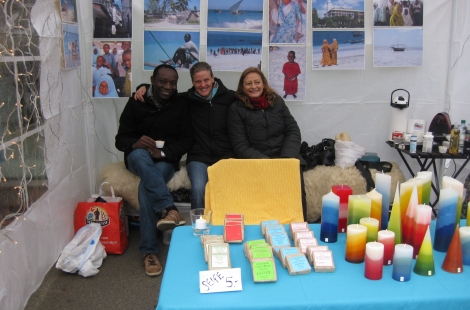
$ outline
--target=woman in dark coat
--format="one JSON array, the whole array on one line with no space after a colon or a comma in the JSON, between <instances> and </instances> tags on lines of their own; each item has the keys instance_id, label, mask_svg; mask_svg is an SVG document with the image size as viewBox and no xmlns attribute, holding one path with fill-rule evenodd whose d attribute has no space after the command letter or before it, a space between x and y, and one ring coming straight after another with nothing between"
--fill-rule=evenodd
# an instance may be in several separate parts
<instances>
[{"instance_id":1,"label":"woman in dark coat","mask_svg":"<svg viewBox=\"0 0 470 310\"><path fill-rule=\"evenodd\" d=\"M245 70L240 77L236 93L237 99L230 107L228 115L228 131L236 157L253 159L270 158L298 158L302 167L306 164L300 154L301 138L300 130L294 118L291 114L284 101L269 85L262 71L254 67L250 67ZM305 196L303 188L303 179L301 172L302 188L302 197L304 213L304 218L306 218Z\"/></svg>"}]
</instances>

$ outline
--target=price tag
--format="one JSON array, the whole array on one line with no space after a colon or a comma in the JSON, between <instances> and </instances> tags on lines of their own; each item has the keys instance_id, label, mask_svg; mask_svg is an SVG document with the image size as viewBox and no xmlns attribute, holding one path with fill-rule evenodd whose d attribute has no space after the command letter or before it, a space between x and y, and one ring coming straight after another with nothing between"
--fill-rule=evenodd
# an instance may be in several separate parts
<instances>
[{"instance_id":1,"label":"price tag","mask_svg":"<svg viewBox=\"0 0 470 310\"><path fill-rule=\"evenodd\" d=\"M241 269L239 268L233 268L229 269L225 269L204 271L199 271L199 277L200 293L214 293L219 292L240 291L242 290Z\"/></svg>"}]
</instances>

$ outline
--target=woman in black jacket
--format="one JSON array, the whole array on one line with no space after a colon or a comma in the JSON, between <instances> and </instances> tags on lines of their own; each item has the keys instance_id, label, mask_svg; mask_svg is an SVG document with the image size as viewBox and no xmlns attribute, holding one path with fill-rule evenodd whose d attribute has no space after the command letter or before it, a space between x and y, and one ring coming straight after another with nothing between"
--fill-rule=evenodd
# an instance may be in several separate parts
<instances>
[{"instance_id":1,"label":"woman in black jacket","mask_svg":"<svg viewBox=\"0 0 470 310\"><path fill-rule=\"evenodd\" d=\"M236 93L237 99L230 107L228 115L228 129L230 138L235 154L239 158L295 158L299 159L302 171L306 163L300 154L301 138L300 130L294 118L291 114L284 101L269 85L262 71L254 67L250 67L245 70L240 77ZM306 219L306 208L302 174L301 172L303 211Z\"/></svg>"}]
</instances>

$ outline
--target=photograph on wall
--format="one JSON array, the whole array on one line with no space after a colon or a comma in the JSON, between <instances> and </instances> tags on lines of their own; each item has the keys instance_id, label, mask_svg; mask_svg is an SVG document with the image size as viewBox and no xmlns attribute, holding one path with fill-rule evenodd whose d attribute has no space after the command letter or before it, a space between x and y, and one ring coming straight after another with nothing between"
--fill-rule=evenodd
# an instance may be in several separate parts
<instances>
[{"instance_id":1,"label":"photograph on wall","mask_svg":"<svg viewBox=\"0 0 470 310\"><path fill-rule=\"evenodd\" d=\"M347 1L333 0L318 0L312 2L312 28L364 28L364 0L351 0Z\"/></svg>"},{"instance_id":2,"label":"photograph on wall","mask_svg":"<svg viewBox=\"0 0 470 310\"><path fill-rule=\"evenodd\" d=\"M423 28L374 28L373 57L373 63L374 67L413 67L422 66L423 58Z\"/></svg>"},{"instance_id":3,"label":"photograph on wall","mask_svg":"<svg viewBox=\"0 0 470 310\"><path fill-rule=\"evenodd\" d=\"M102 0L100 1L93 1L93 11L94 29L93 38L122 38L120 39L132 38L132 0Z\"/></svg>"},{"instance_id":4,"label":"photograph on wall","mask_svg":"<svg viewBox=\"0 0 470 310\"><path fill-rule=\"evenodd\" d=\"M74 24L62 23L63 41L63 68L69 69L81 66L81 60L79 46L80 46L79 41L78 24Z\"/></svg>"},{"instance_id":5,"label":"photograph on wall","mask_svg":"<svg viewBox=\"0 0 470 310\"><path fill-rule=\"evenodd\" d=\"M158 31L144 30L144 70L154 70L155 67L161 64L168 64L173 66L178 70L189 70L192 66L199 61L200 32L180 31Z\"/></svg>"},{"instance_id":6,"label":"photograph on wall","mask_svg":"<svg viewBox=\"0 0 470 310\"><path fill-rule=\"evenodd\" d=\"M306 66L306 48L302 46L269 46L269 71L268 80L271 87L281 96L287 101L301 101L305 100Z\"/></svg>"},{"instance_id":7,"label":"photograph on wall","mask_svg":"<svg viewBox=\"0 0 470 310\"><path fill-rule=\"evenodd\" d=\"M208 31L207 36L207 62L211 65L213 70L220 71L231 71L242 72L248 67L257 67L261 65L262 51L262 33L244 32L232 32Z\"/></svg>"},{"instance_id":8,"label":"photograph on wall","mask_svg":"<svg viewBox=\"0 0 470 310\"><path fill-rule=\"evenodd\" d=\"M208 0L208 18L207 27L212 28L222 28L260 30L262 29L263 11L263 0Z\"/></svg>"},{"instance_id":9,"label":"photograph on wall","mask_svg":"<svg viewBox=\"0 0 470 310\"><path fill-rule=\"evenodd\" d=\"M365 56L364 31L313 31L312 56L312 70L335 70L358 69L365 69Z\"/></svg>"},{"instance_id":10,"label":"photograph on wall","mask_svg":"<svg viewBox=\"0 0 470 310\"><path fill-rule=\"evenodd\" d=\"M77 23L77 21L76 0L60 0L61 19L63 23Z\"/></svg>"},{"instance_id":11,"label":"photograph on wall","mask_svg":"<svg viewBox=\"0 0 470 310\"><path fill-rule=\"evenodd\" d=\"M374 26L386 26L390 27L405 26L423 26L423 0L394 1L388 0L373 0L373 14Z\"/></svg>"},{"instance_id":12,"label":"photograph on wall","mask_svg":"<svg viewBox=\"0 0 470 310\"><path fill-rule=\"evenodd\" d=\"M132 61L131 41L95 41L92 42L92 96L98 98L105 98L128 97L132 94L132 75L131 71Z\"/></svg>"},{"instance_id":13,"label":"photograph on wall","mask_svg":"<svg viewBox=\"0 0 470 310\"><path fill-rule=\"evenodd\" d=\"M306 0L269 0L269 42L272 44L306 44L306 31L307 29L306 24L307 18L306 14L307 2Z\"/></svg>"},{"instance_id":14,"label":"photograph on wall","mask_svg":"<svg viewBox=\"0 0 470 310\"><path fill-rule=\"evenodd\" d=\"M152 29L200 29L200 0L163 1L157 0L144 0L144 27Z\"/></svg>"}]
</instances>

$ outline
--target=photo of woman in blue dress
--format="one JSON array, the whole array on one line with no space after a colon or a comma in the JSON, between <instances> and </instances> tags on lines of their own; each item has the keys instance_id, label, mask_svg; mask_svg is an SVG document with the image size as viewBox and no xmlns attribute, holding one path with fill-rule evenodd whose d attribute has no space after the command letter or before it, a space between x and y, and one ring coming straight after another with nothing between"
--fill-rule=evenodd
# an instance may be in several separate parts
<instances>
[{"instance_id":1,"label":"photo of woman in blue dress","mask_svg":"<svg viewBox=\"0 0 470 310\"><path fill-rule=\"evenodd\" d=\"M305 43L305 16L306 12L305 5L302 0L280 0L270 0L271 32L270 43ZM303 39L303 42L300 40Z\"/></svg>"}]
</instances>

